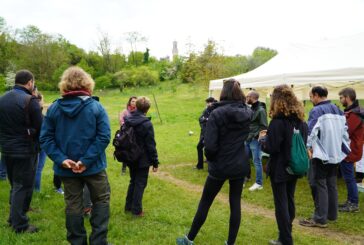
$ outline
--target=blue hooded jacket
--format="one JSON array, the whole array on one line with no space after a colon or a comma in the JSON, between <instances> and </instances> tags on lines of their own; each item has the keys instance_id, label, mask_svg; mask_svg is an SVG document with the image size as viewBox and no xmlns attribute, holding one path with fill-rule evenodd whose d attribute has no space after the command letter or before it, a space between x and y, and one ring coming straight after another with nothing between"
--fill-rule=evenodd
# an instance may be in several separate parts
<instances>
[{"instance_id":1,"label":"blue hooded jacket","mask_svg":"<svg viewBox=\"0 0 364 245\"><path fill-rule=\"evenodd\" d=\"M66 97L57 100L50 106L44 119L41 131L40 138L41 147L51 159L54 163L54 170L56 175L68 177L85 176L92 175L100 172L106 168L106 159L105 150L110 141L110 126L108 117L105 110L98 101L89 96L77 96L75 97ZM62 162L67 159L70 159L76 162L80 161L86 166L86 170L82 173L73 173L71 169L62 168Z\"/></svg>"}]
</instances>

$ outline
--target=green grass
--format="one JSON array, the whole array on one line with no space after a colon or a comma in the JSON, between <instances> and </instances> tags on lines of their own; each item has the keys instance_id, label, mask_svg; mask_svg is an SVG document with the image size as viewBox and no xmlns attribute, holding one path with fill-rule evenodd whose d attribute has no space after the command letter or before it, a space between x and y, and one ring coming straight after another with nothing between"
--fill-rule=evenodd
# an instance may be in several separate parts
<instances>
[{"instance_id":1,"label":"green grass","mask_svg":"<svg viewBox=\"0 0 364 245\"><path fill-rule=\"evenodd\" d=\"M168 171L174 176L189 182L203 185L207 171L192 171L191 167L197 160L196 146L199 138L199 130L198 118L204 107L204 100L207 96L207 89L201 86L180 84L173 82L167 82L154 87L134 89L125 89L122 94L118 91L97 91L96 95L100 96L100 100L108 112L113 133L118 127L118 113L125 108L126 100L132 95L145 95L152 99L155 94L163 124L158 116L154 102L149 114L154 125L158 151L162 170ZM123 212L125 198L129 177L120 175L121 164L114 161L112 155L113 149L111 145L107 148L108 172L111 188L111 215L109 227L109 241L114 244L174 244L175 238L187 232L190 226L200 198L200 193L190 191L155 177L151 174L145 194L143 203L146 215L143 219L135 219ZM40 227L40 233L30 235L16 235L7 226L6 221L9 211L8 199L9 191L9 186L7 182L0 182L0 244L66 244L66 234L63 196L55 193L52 184L53 171L51 161L47 160L42 178L42 188L41 193L35 193L32 202L32 207L38 208L39 212L29 214L32 223ZM242 222L238 237L237 244L266 244L269 239L277 238L277 227L274 219L243 211ZM215 201L205 224L196 238L196 244L221 244L227 239L229 212L228 204ZM363 230L363 212L359 213L340 215L338 222L330 225L330 229L343 231L347 233L358 234ZM312 203L306 180L300 180L296 191L297 216L308 216L312 210ZM273 210L272 194L269 185L269 180L265 180L265 187L263 191L253 193L243 192L243 201ZM340 244L329 237L320 237L294 229L294 237L296 244ZM50 103L60 96L55 93L45 92L46 103ZM339 181L339 199L343 200L346 194L343 183ZM188 162L191 165L172 169L167 166ZM91 226L84 220L89 234ZM227 185L225 185L222 192L227 193ZM195 132L192 136L187 135L189 131ZM360 202L364 202L362 194Z\"/></svg>"}]
</instances>

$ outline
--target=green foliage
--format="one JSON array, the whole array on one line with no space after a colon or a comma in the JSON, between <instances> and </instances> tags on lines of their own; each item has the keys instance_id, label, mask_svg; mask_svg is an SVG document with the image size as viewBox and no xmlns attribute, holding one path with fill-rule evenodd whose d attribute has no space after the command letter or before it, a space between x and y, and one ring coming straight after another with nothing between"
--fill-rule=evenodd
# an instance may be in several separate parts
<instances>
[{"instance_id":1,"label":"green foliage","mask_svg":"<svg viewBox=\"0 0 364 245\"><path fill-rule=\"evenodd\" d=\"M0 75L0 92L4 92L6 90L5 81L5 77L2 75Z\"/></svg>"},{"instance_id":2,"label":"green foliage","mask_svg":"<svg viewBox=\"0 0 364 245\"><path fill-rule=\"evenodd\" d=\"M95 81L95 86L97 89L101 89L112 88L113 86L112 80L113 78L112 74L108 73L104 75L96 78Z\"/></svg>"},{"instance_id":3,"label":"green foliage","mask_svg":"<svg viewBox=\"0 0 364 245\"><path fill-rule=\"evenodd\" d=\"M144 60L144 54L143 52L135 51L131 51L129 55L128 56L128 65L133 66L141 66L143 64Z\"/></svg>"},{"instance_id":4,"label":"green foliage","mask_svg":"<svg viewBox=\"0 0 364 245\"><path fill-rule=\"evenodd\" d=\"M190 83L195 81L197 77L199 69L197 61L197 57L196 54L192 53L191 53L182 68L181 73L181 78L182 82L186 83Z\"/></svg>"},{"instance_id":5,"label":"green foliage","mask_svg":"<svg viewBox=\"0 0 364 245\"><path fill-rule=\"evenodd\" d=\"M142 66L138 67L133 67L126 69L123 70L114 74L113 81L114 79L114 84L118 84L121 88L135 86L144 86L157 84L159 81L158 77L158 73L152 69L146 66Z\"/></svg>"}]
</instances>

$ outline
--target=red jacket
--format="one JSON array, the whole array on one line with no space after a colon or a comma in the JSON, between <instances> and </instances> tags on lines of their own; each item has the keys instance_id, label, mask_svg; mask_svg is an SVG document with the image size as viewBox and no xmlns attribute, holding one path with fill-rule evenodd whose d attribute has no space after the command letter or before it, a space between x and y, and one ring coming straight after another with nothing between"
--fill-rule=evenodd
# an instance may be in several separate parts
<instances>
[{"instance_id":1,"label":"red jacket","mask_svg":"<svg viewBox=\"0 0 364 245\"><path fill-rule=\"evenodd\" d=\"M358 161L361 160L363 152L364 132L364 111L363 109L359 107L357 100L354 104L345 110L345 114L347 121L349 137L351 141L350 145L351 151L351 153L346 157L345 161L351 162L353 163Z\"/></svg>"}]
</instances>

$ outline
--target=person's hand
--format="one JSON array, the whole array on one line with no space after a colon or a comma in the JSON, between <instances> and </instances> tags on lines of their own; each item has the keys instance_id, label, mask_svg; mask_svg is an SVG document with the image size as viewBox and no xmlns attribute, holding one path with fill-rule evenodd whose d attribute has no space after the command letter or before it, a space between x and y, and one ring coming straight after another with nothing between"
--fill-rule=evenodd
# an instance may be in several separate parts
<instances>
[{"instance_id":1,"label":"person's hand","mask_svg":"<svg viewBox=\"0 0 364 245\"><path fill-rule=\"evenodd\" d=\"M62 162L62 167L68 169L73 169L76 163L77 162L72 161L74 160L67 159Z\"/></svg>"},{"instance_id":2,"label":"person's hand","mask_svg":"<svg viewBox=\"0 0 364 245\"><path fill-rule=\"evenodd\" d=\"M76 173L81 173L85 171L86 170L86 166L80 161L78 161L72 169L73 172Z\"/></svg>"},{"instance_id":3,"label":"person's hand","mask_svg":"<svg viewBox=\"0 0 364 245\"><path fill-rule=\"evenodd\" d=\"M311 148L306 150L308 151L307 152L309 159L312 159L313 153Z\"/></svg>"},{"instance_id":4,"label":"person's hand","mask_svg":"<svg viewBox=\"0 0 364 245\"><path fill-rule=\"evenodd\" d=\"M267 135L267 130L261 130L259 133L259 138L257 139L260 139Z\"/></svg>"},{"instance_id":5,"label":"person's hand","mask_svg":"<svg viewBox=\"0 0 364 245\"><path fill-rule=\"evenodd\" d=\"M152 170L153 172L157 172L158 171L158 167L153 167Z\"/></svg>"}]
</instances>

